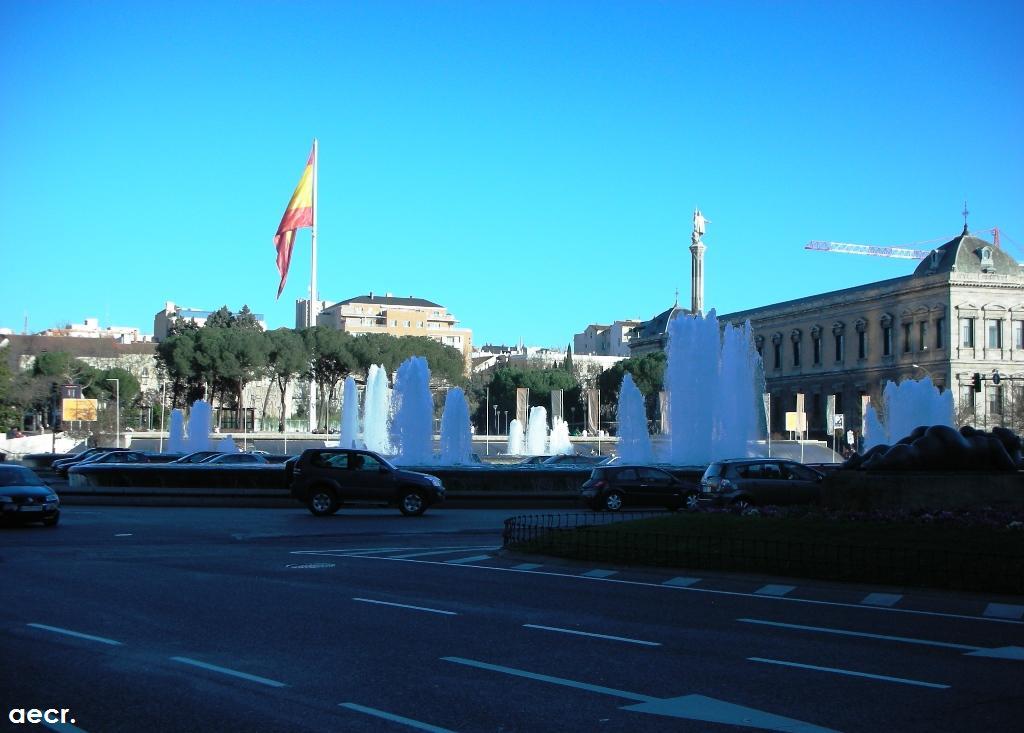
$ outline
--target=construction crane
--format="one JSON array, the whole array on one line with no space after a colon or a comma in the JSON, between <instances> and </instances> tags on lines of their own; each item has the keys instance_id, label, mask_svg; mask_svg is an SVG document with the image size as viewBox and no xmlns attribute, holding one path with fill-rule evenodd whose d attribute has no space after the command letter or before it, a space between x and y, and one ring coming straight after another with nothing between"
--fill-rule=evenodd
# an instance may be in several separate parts
<instances>
[{"instance_id":1,"label":"construction crane","mask_svg":"<svg viewBox=\"0 0 1024 733\"><path fill-rule=\"evenodd\" d=\"M921 250L903 247L891 247L853 244L848 243L812 240L804 248L808 250L821 251L884 257L900 259L921 260L930 255L932 250Z\"/></svg>"},{"instance_id":2,"label":"construction crane","mask_svg":"<svg viewBox=\"0 0 1024 733\"><path fill-rule=\"evenodd\" d=\"M866 245L838 242L812 240L805 246L806 250L830 252L913 260L920 261L929 256L935 250L931 249L918 249L907 246L884 246ZM993 237L993 243L995 247L1000 248L1000 230L997 226L983 230L979 233L991 233ZM933 239L913 244L927 244L941 241L941 239Z\"/></svg>"}]
</instances>

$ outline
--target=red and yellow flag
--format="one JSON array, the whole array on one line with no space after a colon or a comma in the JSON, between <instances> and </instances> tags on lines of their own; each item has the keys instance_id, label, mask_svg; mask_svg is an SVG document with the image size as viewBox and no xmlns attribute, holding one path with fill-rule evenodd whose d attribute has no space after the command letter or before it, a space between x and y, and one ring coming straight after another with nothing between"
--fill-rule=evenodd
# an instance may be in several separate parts
<instances>
[{"instance_id":1,"label":"red and yellow flag","mask_svg":"<svg viewBox=\"0 0 1024 733\"><path fill-rule=\"evenodd\" d=\"M274 239L274 244L277 251L277 267L281 276L277 297L280 297L286 282L296 231L301 228L313 226L313 174L315 148L311 152L301 178L289 202Z\"/></svg>"}]
</instances>

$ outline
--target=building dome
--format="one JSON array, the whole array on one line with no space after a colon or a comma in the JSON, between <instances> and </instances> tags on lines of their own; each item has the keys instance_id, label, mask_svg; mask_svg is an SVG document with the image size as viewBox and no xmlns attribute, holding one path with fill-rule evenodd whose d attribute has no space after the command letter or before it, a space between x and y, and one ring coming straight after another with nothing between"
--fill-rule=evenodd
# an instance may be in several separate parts
<instances>
[{"instance_id":1,"label":"building dome","mask_svg":"<svg viewBox=\"0 0 1024 733\"><path fill-rule=\"evenodd\" d=\"M913 276L925 276L954 272L964 274L989 274L1018 276L1022 273L1017 262L1000 248L989 242L971 235L965 224L962 234L937 248L919 264Z\"/></svg>"}]
</instances>

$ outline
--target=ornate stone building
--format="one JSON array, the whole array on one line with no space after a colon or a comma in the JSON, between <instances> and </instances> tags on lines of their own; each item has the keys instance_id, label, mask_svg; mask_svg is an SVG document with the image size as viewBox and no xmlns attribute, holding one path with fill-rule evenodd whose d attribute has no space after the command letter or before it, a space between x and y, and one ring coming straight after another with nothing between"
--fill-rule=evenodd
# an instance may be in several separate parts
<instances>
[{"instance_id":1,"label":"ornate stone building","mask_svg":"<svg viewBox=\"0 0 1024 733\"><path fill-rule=\"evenodd\" d=\"M910 275L718 316L721 323L751 321L756 345L763 358L767 389L772 397L771 430L777 434L785 432L785 413L796 410L796 394L803 393L811 438L826 436L826 403L829 395L836 395L836 413L844 416L845 427L860 432L867 397L878 404L885 382L930 376L940 388L953 390L958 422L988 428L1001 424L1018 428L1024 413L1024 275L1019 264L998 246L970 234L966 226L961 234L933 251ZM665 315L683 312L680 308L657 317L646 337L634 340L634 355L664 346Z\"/></svg>"}]
</instances>

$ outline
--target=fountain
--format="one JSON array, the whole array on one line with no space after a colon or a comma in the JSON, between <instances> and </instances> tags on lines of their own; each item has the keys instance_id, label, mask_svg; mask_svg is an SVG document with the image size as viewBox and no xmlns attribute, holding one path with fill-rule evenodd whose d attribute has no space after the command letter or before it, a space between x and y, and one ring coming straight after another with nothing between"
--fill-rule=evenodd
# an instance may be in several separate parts
<instances>
[{"instance_id":1,"label":"fountain","mask_svg":"<svg viewBox=\"0 0 1024 733\"><path fill-rule=\"evenodd\" d=\"M549 437L549 446L548 451L551 455L574 454L575 450L571 442L568 425L566 421L560 418L554 418L551 433Z\"/></svg>"},{"instance_id":2,"label":"fountain","mask_svg":"<svg viewBox=\"0 0 1024 733\"><path fill-rule=\"evenodd\" d=\"M627 372L623 378L620 390L618 405L618 453L623 463L653 463L654 455L648 431L644 398L636 386L631 374Z\"/></svg>"},{"instance_id":3,"label":"fountain","mask_svg":"<svg viewBox=\"0 0 1024 733\"><path fill-rule=\"evenodd\" d=\"M530 407L526 430L526 455L546 455L548 438L547 419L546 409L541 406Z\"/></svg>"},{"instance_id":4,"label":"fountain","mask_svg":"<svg viewBox=\"0 0 1024 733\"><path fill-rule=\"evenodd\" d=\"M441 434L440 438L441 450L440 460L442 464L451 465L465 464L472 462L473 447L468 405L463 390L457 387L448 391L441 420Z\"/></svg>"},{"instance_id":5,"label":"fountain","mask_svg":"<svg viewBox=\"0 0 1024 733\"><path fill-rule=\"evenodd\" d=\"M388 385L387 373L383 366L371 365L367 374L367 384L364 396L363 415L363 441L367 449L384 454L390 454L393 450L389 439L388 424L391 414L392 392Z\"/></svg>"},{"instance_id":6,"label":"fountain","mask_svg":"<svg viewBox=\"0 0 1024 733\"><path fill-rule=\"evenodd\" d=\"M354 378L350 376L345 379L343 391L342 409L338 447L353 448L361 447L358 432L359 406L358 391Z\"/></svg>"},{"instance_id":7,"label":"fountain","mask_svg":"<svg viewBox=\"0 0 1024 733\"><path fill-rule=\"evenodd\" d=\"M526 447L525 444L525 438L521 422L517 419L513 419L510 423L508 429L508 441L506 451L507 455L524 455Z\"/></svg>"},{"instance_id":8,"label":"fountain","mask_svg":"<svg viewBox=\"0 0 1024 733\"><path fill-rule=\"evenodd\" d=\"M229 436L225 436L217 443L216 450L222 453L236 453L241 452L233 439Z\"/></svg>"},{"instance_id":9,"label":"fountain","mask_svg":"<svg viewBox=\"0 0 1024 733\"><path fill-rule=\"evenodd\" d=\"M186 452L193 452L211 449L210 432L212 421L212 411L210 405L203 400L197 400L192 406L188 419L187 437L184 448Z\"/></svg>"},{"instance_id":10,"label":"fountain","mask_svg":"<svg viewBox=\"0 0 1024 733\"><path fill-rule=\"evenodd\" d=\"M426 358L414 355L401 364L396 373L394 391L394 414L390 428L391 441L396 451L396 461L406 464L424 465L432 462L433 454L432 448L433 402L429 388L430 373Z\"/></svg>"},{"instance_id":11,"label":"fountain","mask_svg":"<svg viewBox=\"0 0 1024 733\"><path fill-rule=\"evenodd\" d=\"M668 360L665 374L670 430L667 461L679 465L701 465L722 458L747 456L749 442L757 438L760 397L763 387L759 382L759 358L753 349L749 324L739 327L728 325L721 331L714 310L705 316L681 316L671 321L669 327Z\"/></svg>"},{"instance_id":12,"label":"fountain","mask_svg":"<svg viewBox=\"0 0 1024 733\"><path fill-rule=\"evenodd\" d=\"M879 416L873 405L869 406L865 416L864 449L868 450L877 445L891 445L910 435L916 427L940 425L955 428L953 397L950 391L940 392L929 376L921 380L908 379L898 384L888 381L883 390L883 415Z\"/></svg>"},{"instance_id":13,"label":"fountain","mask_svg":"<svg viewBox=\"0 0 1024 733\"><path fill-rule=\"evenodd\" d=\"M168 438L165 452L170 453L184 453L186 448L186 442L184 422L184 416L181 409L176 408L171 411L170 418Z\"/></svg>"}]
</instances>

